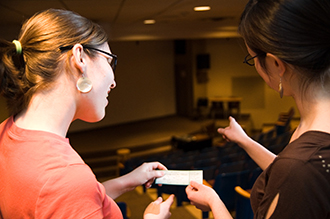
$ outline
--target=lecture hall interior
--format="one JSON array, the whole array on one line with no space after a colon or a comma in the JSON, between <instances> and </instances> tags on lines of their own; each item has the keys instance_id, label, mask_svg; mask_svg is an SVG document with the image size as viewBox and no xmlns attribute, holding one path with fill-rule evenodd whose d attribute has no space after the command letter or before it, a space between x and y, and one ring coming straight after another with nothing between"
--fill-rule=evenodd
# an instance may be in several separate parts
<instances>
[{"instance_id":1,"label":"lecture hall interior","mask_svg":"<svg viewBox=\"0 0 330 219\"><path fill-rule=\"evenodd\" d=\"M238 186L245 192L251 187L260 170L244 151L234 144L226 141L216 132L217 128L228 126L228 116L233 116L249 135L277 154L284 148L299 120L299 115L294 102L290 97L280 98L278 93L268 87L253 67L243 64L247 52L244 42L237 33L238 22L247 0L219 0L215 1L183 0L152 1L148 0L110 0L54 0L50 1L36 0L31 1L15 0L0 2L0 37L11 41L16 38L22 22L36 12L48 8L62 8L72 10L100 24L108 32L111 51L118 56L118 63L115 75L117 86L109 95L105 118L100 122L91 124L81 121L75 121L69 129L68 137L73 147L91 168L99 180L103 181L126 173L144 162L151 161L160 161L171 170L203 170L204 181L215 188L235 218L246 218L252 212L247 206L250 200L234 188ZM146 191L142 186L120 197L116 201L124 206L124 213L129 219L140 218L146 206L160 195L165 198L170 194L176 194L176 200L172 207L172 218L212 218L211 212L202 212L190 204L182 186L154 186ZM0 117L1 123L8 116L3 98L0 98ZM211 6L208 11L194 11L194 6Z\"/></svg>"}]
</instances>

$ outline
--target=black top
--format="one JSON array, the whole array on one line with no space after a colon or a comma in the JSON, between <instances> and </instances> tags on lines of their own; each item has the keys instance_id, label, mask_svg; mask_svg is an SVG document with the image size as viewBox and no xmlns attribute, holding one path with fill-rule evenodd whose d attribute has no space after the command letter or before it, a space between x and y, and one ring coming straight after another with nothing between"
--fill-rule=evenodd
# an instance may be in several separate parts
<instances>
[{"instance_id":1,"label":"black top","mask_svg":"<svg viewBox=\"0 0 330 219\"><path fill-rule=\"evenodd\" d=\"M292 142L282 151L274 161L259 177L252 188L251 197L251 203L255 218L265 218L269 207L276 195L279 194L279 199L274 212L271 218L289 219L296 218L305 218L309 219L314 218L319 219L330 218L330 134L317 131L308 131Z\"/></svg>"}]
</instances>

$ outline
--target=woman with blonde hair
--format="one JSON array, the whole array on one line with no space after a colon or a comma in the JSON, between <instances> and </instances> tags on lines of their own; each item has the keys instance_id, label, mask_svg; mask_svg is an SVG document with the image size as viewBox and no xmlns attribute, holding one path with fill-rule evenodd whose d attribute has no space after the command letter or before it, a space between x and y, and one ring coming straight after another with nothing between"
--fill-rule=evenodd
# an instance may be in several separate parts
<instances>
[{"instance_id":1,"label":"woman with blonde hair","mask_svg":"<svg viewBox=\"0 0 330 219\"><path fill-rule=\"evenodd\" d=\"M98 122L105 116L105 108L108 103L107 98L112 89L116 87L114 72L117 62L117 56L111 53L106 33L100 26L77 14L69 11L56 9L50 9L36 14L23 24L18 40L11 42L0 40L0 92L6 98L10 117L0 125L0 218L106 218L123 218L120 210L114 201L118 196L143 184L150 187L154 179L162 176L162 172L155 169L167 170L165 166L157 162L146 163L126 175L100 183L96 179L90 168L83 161L70 145L66 135L70 125L73 121L78 119L89 122ZM164 202L159 198L152 203L145 213L144 218L157 219L168 218L170 214L169 209L173 201L173 195Z\"/></svg>"}]
</instances>

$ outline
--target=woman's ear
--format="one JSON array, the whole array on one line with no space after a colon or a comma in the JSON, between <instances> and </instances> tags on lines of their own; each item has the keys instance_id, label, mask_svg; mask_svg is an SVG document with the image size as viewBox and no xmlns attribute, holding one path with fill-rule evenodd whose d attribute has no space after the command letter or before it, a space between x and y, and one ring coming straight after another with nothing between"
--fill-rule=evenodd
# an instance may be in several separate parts
<instances>
[{"instance_id":1,"label":"woman's ear","mask_svg":"<svg viewBox=\"0 0 330 219\"><path fill-rule=\"evenodd\" d=\"M86 54L83 49L83 46L80 44L75 44L73 48L72 49L72 60L74 67L76 67L77 68L79 72L84 73L86 68Z\"/></svg>"},{"instance_id":2,"label":"woman's ear","mask_svg":"<svg viewBox=\"0 0 330 219\"><path fill-rule=\"evenodd\" d=\"M280 77L284 77L283 76L285 72L287 67L285 63L280 59L276 56L270 53L267 53L266 58L266 63L267 69L271 72L280 76Z\"/></svg>"}]
</instances>

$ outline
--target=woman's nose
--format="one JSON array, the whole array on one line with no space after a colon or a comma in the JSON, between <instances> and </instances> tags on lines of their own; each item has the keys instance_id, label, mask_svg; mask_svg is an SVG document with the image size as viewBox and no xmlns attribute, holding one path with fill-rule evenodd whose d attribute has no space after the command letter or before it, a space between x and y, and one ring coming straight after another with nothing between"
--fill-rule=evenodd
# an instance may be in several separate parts
<instances>
[{"instance_id":1,"label":"woman's nose","mask_svg":"<svg viewBox=\"0 0 330 219\"><path fill-rule=\"evenodd\" d=\"M114 89L116 86L116 82L114 80L110 87L112 89Z\"/></svg>"}]
</instances>

